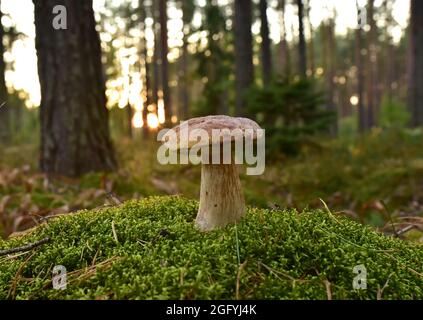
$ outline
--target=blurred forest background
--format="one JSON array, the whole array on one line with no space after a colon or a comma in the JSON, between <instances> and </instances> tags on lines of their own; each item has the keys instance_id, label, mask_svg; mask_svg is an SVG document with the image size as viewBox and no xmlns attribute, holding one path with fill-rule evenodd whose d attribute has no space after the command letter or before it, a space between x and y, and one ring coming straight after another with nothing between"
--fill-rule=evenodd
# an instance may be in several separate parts
<instances>
[{"instance_id":1,"label":"blurred forest background","mask_svg":"<svg viewBox=\"0 0 423 320\"><path fill-rule=\"evenodd\" d=\"M196 116L219 114L250 117L266 129L267 167L264 175L257 177L242 176L248 205L273 209L277 207L324 207L321 199L332 209L395 236L423 242L423 0L393 0L338 1L324 0L62 0L26 1L30 15L24 18L34 26L33 32L25 33L16 21L17 1L1 0L0 51L0 235L7 236L40 223L51 216L157 194L179 194L197 199L199 193L200 169L194 166L161 166L156 162L157 131ZM61 12L52 13L55 5L65 5L66 11L65 29L55 29L52 22ZM38 76L30 75L38 61Z\"/></svg>"}]
</instances>

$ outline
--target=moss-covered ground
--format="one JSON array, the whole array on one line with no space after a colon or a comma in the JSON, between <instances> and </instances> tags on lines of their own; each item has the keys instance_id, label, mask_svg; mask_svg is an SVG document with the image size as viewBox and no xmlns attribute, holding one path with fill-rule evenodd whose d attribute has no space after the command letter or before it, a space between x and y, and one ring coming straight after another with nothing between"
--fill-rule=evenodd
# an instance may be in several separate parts
<instances>
[{"instance_id":1,"label":"moss-covered ground","mask_svg":"<svg viewBox=\"0 0 423 320\"><path fill-rule=\"evenodd\" d=\"M252 299L423 299L423 248L421 244L402 241L380 234L345 217L336 215L324 210L306 210L302 212L249 208L247 217L238 224L208 233L199 233L193 224L198 206L198 202L178 197L152 197L139 201L129 201L119 206L80 212L51 219L23 235L0 242L0 249L17 247L49 237L51 241L28 252L21 252L0 257L0 299ZM55 265L64 265L67 270L67 288L63 290L52 289L52 270ZM367 290L353 289L354 271L356 265L364 265L367 271Z\"/></svg>"}]
</instances>

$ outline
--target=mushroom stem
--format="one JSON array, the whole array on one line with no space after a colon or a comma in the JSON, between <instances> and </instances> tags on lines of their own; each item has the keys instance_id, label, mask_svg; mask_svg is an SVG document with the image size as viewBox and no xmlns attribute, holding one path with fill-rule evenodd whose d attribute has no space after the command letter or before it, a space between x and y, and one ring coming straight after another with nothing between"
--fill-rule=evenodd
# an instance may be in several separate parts
<instances>
[{"instance_id":1,"label":"mushroom stem","mask_svg":"<svg viewBox=\"0 0 423 320\"><path fill-rule=\"evenodd\" d=\"M196 220L196 226L202 231L207 231L239 221L245 214L245 201L236 165L234 163L230 164L202 164L200 202L198 214Z\"/></svg>"}]
</instances>

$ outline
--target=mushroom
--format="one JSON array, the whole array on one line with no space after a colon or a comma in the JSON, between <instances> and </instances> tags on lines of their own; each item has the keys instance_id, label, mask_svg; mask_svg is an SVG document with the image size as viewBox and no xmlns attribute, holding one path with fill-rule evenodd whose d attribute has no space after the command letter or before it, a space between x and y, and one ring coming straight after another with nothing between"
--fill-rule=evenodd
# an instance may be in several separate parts
<instances>
[{"instance_id":1,"label":"mushroom","mask_svg":"<svg viewBox=\"0 0 423 320\"><path fill-rule=\"evenodd\" d=\"M171 130L177 140L165 142L170 150L188 150L194 146L208 148L210 156L206 156L202 153L201 163L202 167L201 172L201 181L199 210L196 219L196 226L202 231L208 231L239 221L245 214L245 201L235 159L233 148L230 152L230 161L223 161L222 153L222 146L226 143L230 143L242 140L243 144L244 138L249 141L256 140L259 135L259 125L255 122L246 118L237 118L220 115L189 119ZM207 133L208 137L207 143L200 144L198 140L198 135L192 134L200 131ZM221 156L217 164L212 160L214 149L218 144ZM182 130L184 125L189 129L185 136L186 141L184 146ZM170 137L168 132L164 137Z\"/></svg>"}]
</instances>

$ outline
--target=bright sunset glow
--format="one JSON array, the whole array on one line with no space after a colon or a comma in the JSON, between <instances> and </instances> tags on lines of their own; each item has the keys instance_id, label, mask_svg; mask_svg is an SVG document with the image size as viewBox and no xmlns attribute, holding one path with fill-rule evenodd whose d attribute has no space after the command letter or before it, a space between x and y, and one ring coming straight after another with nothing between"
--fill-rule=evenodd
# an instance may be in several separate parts
<instances>
[{"instance_id":1,"label":"bright sunset glow","mask_svg":"<svg viewBox=\"0 0 423 320\"><path fill-rule=\"evenodd\" d=\"M26 91L28 102L25 104L29 107L37 107L40 103L40 90L37 71L37 60L35 48L35 28L33 22L33 13L34 7L31 0L2 0L1 5L3 13L8 15L3 16L2 23L6 26L16 25L17 30L27 36L14 42L11 54L5 54L5 60L9 63L14 63L14 69L6 71L6 79L8 87ZM140 110L143 100L141 93L142 87L139 71L134 69L134 64L137 60L135 47L125 48L122 40L116 39L113 44L120 47L118 51L118 56L121 66L122 76L117 79L109 79L107 83L108 107L117 105L121 108L127 107L128 101L136 110ZM355 0L311 0L311 22L315 28L325 19L333 14L334 9L336 9L336 30L338 34L345 34L349 28L354 28L356 21ZM171 1L168 8L169 52L169 58L171 62L179 57L182 40L182 29L181 12ZM390 31L395 41L399 41L407 24L409 12L409 1L397 0L394 5L393 15L397 25ZM270 29L270 36L274 43L279 43L281 30L279 13L275 10L277 4L277 0L270 0L268 14ZM298 25L295 5L289 3L286 8L287 40L291 41L295 39ZM154 35L152 31L152 19L147 19L147 27L146 34L149 58L150 60L153 53ZM94 8L96 12L103 11L106 0L94 0ZM189 39L191 44L204 39L204 34L198 32L191 35ZM116 25L107 25L107 32L116 32L122 23L121 19L116 19ZM201 26L201 16L197 11L194 16L193 25L197 27ZM259 33L260 24L257 20L253 26L254 35ZM164 122L162 106L158 106L160 124ZM113 0L111 4L118 7L124 0ZM111 40L110 34L102 34L103 41ZM197 7L205 6L205 0L197 0ZM218 0L219 5L228 5L228 0ZM375 0L376 8L382 4L383 0ZM132 5L136 7L139 1L132 1ZM135 36L131 34L127 37Z\"/></svg>"},{"instance_id":2,"label":"bright sunset glow","mask_svg":"<svg viewBox=\"0 0 423 320\"><path fill-rule=\"evenodd\" d=\"M354 95L355 96L351 96L350 101L351 105L356 106L359 104L359 100L358 96Z\"/></svg>"},{"instance_id":3,"label":"bright sunset glow","mask_svg":"<svg viewBox=\"0 0 423 320\"><path fill-rule=\"evenodd\" d=\"M142 128L144 123L143 122L142 115L142 111L136 111L134 115L132 120L132 124L134 128Z\"/></svg>"},{"instance_id":4,"label":"bright sunset glow","mask_svg":"<svg viewBox=\"0 0 423 320\"><path fill-rule=\"evenodd\" d=\"M150 128L154 129L158 128L160 123L159 122L157 115L153 113L149 113L147 116L147 123Z\"/></svg>"},{"instance_id":5,"label":"bright sunset glow","mask_svg":"<svg viewBox=\"0 0 423 320\"><path fill-rule=\"evenodd\" d=\"M160 124L166 123L165 122L165 114L164 103L163 98L159 98L158 103L158 120Z\"/></svg>"}]
</instances>

